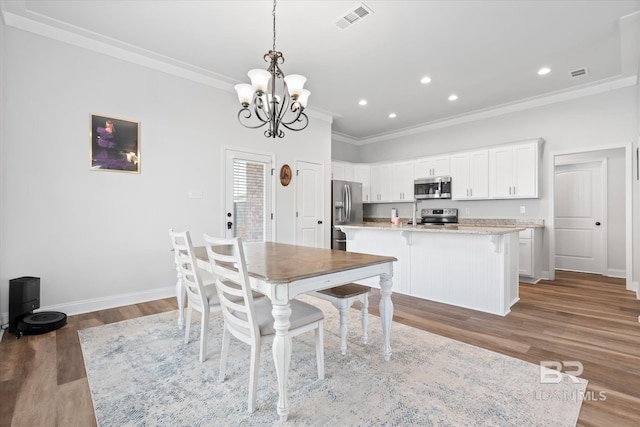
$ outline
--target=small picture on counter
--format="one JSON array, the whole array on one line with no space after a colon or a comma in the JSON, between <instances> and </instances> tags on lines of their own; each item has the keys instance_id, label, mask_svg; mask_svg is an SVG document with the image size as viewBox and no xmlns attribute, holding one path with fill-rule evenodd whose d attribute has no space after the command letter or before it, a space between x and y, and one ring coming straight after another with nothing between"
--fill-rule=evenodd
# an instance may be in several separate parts
<instances>
[{"instance_id":1,"label":"small picture on counter","mask_svg":"<svg viewBox=\"0 0 640 427\"><path fill-rule=\"evenodd\" d=\"M90 169L95 170L127 172L132 173L140 173L140 123L133 121L111 117L91 114L90 119Z\"/></svg>"}]
</instances>

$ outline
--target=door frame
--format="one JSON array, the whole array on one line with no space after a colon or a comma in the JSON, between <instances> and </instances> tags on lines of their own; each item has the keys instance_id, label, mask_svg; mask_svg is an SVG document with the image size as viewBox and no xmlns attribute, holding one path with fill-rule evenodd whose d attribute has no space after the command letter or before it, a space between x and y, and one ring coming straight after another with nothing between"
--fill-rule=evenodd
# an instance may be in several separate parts
<instances>
[{"instance_id":1,"label":"door frame","mask_svg":"<svg viewBox=\"0 0 640 427\"><path fill-rule=\"evenodd\" d=\"M271 227L271 240L276 241L277 232L276 227L277 222L275 217L277 208L276 204L277 200L276 195L276 181L274 178L274 174L276 162L276 157L275 153L266 151L258 150L252 148L222 145L221 150L221 164L220 168L221 174L221 193L222 201L221 205L222 221L222 233L226 234L226 195L227 185L230 185L227 179L227 152L232 151L242 153L246 153L249 155L257 155L271 158L270 185L270 189L271 195L270 199L271 209L270 215Z\"/></svg>"},{"instance_id":2,"label":"door frame","mask_svg":"<svg viewBox=\"0 0 640 427\"><path fill-rule=\"evenodd\" d=\"M580 149L572 149L550 152L550 165L548 173L549 214L548 215L549 256L548 260L549 268L549 280L555 280L555 208L554 204L555 196L555 162L556 156L577 154L615 149L624 149L625 178L625 269L626 289L638 292L633 283L633 190L632 172L633 174L632 144L629 142L601 146L587 147Z\"/></svg>"},{"instance_id":3,"label":"door frame","mask_svg":"<svg viewBox=\"0 0 640 427\"><path fill-rule=\"evenodd\" d=\"M599 164L599 170L602 182L601 200L602 208L602 213L600 216L600 221L602 221L601 231L600 252L600 275L605 275L604 273L608 271L608 214L607 204L608 196L608 159L604 157L595 158L590 160L585 159L559 165L555 165L555 156L554 158L554 181L556 176L555 170L556 166L594 164ZM555 196L553 201L554 207L554 216L553 220L555 225ZM556 237L554 227L554 244ZM555 190L555 180L554 182L554 192ZM554 245L554 252L555 250L555 243Z\"/></svg>"}]
</instances>

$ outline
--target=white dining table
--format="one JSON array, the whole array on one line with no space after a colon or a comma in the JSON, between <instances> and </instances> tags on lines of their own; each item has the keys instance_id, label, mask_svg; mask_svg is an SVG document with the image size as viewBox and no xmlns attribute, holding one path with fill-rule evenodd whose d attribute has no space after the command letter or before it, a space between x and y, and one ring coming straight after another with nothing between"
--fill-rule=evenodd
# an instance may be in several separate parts
<instances>
[{"instance_id":1,"label":"white dining table","mask_svg":"<svg viewBox=\"0 0 640 427\"><path fill-rule=\"evenodd\" d=\"M281 421L285 421L290 413L287 398L287 387L292 344L289 334L290 301L299 295L332 287L368 278L378 276L381 296L379 307L383 333L383 344L382 353L386 362L391 358L390 331L393 315L392 290L393 262L398 259L391 257L269 242L246 242L244 246L249 278L252 289L267 296L272 302L272 312L276 334L272 350L278 382L279 396L277 407L277 413ZM211 271L205 248L197 247L195 251L199 267Z\"/></svg>"}]
</instances>

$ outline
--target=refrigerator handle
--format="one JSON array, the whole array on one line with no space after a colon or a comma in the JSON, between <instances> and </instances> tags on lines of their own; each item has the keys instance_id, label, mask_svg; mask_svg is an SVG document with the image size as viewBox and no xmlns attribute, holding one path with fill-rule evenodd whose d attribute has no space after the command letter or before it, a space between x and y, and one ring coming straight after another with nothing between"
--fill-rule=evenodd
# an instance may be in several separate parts
<instances>
[{"instance_id":1,"label":"refrigerator handle","mask_svg":"<svg viewBox=\"0 0 640 427\"><path fill-rule=\"evenodd\" d=\"M347 222L351 222L351 197L350 186L347 184L345 184L346 208L346 218Z\"/></svg>"}]
</instances>

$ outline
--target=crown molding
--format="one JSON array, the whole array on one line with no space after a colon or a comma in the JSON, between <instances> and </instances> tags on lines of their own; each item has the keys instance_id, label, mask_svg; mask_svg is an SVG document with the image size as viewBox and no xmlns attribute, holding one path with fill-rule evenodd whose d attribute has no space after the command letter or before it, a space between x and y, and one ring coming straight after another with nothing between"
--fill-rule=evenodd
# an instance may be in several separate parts
<instances>
[{"instance_id":1,"label":"crown molding","mask_svg":"<svg viewBox=\"0 0 640 427\"><path fill-rule=\"evenodd\" d=\"M7 4L2 2L1 14L5 25L78 47L106 55L151 69L235 94L234 85L240 82L216 73L131 45L127 44L76 28L68 29L61 28L16 14L6 9ZM330 124L333 122L333 115L327 112L308 107L305 111L310 117L324 121Z\"/></svg>"},{"instance_id":2,"label":"crown molding","mask_svg":"<svg viewBox=\"0 0 640 427\"><path fill-rule=\"evenodd\" d=\"M562 102L637 85L639 80L637 75L628 76L599 81L576 89L558 92L548 95L533 98L482 110L475 111L467 114L427 123L414 127L402 129L398 131L364 138L355 138L336 132L332 133L332 140L351 144L359 146L386 141L402 137L431 131L489 118Z\"/></svg>"}]
</instances>

